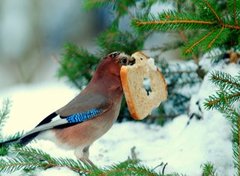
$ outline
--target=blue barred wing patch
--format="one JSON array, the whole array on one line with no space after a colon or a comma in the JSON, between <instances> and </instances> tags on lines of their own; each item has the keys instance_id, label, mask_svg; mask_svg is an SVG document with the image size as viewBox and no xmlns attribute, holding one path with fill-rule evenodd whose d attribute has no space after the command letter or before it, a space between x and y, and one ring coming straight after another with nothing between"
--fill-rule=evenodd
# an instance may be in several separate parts
<instances>
[{"instance_id":1,"label":"blue barred wing patch","mask_svg":"<svg viewBox=\"0 0 240 176\"><path fill-rule=\"evenodd\" d=\"M94 108L84 112L74 114L67 117L66 119L68 122L69 123L79 123L87 120L100 114L101 112L101 110L99 109Z\"/></svg>"}]
</instances>

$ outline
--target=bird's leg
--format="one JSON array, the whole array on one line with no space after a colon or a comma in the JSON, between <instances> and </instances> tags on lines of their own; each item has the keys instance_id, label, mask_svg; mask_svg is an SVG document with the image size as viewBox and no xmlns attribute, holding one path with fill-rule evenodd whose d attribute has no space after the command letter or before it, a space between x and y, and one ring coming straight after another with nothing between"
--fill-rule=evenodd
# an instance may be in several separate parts
<instances>
[{"instance_id":1,"label":"bird's leg","mask_svg":"<svg viewBox=\"0 0 240 176\"><path fill-rule=\"evenodd\" d=\"M84 147L82 151L83 151L83 159L84 161L92 166L95 166L93 162L89 159L89 150L90 146L86 146L88 147Z\"/></svg>"},{"instance_id":2,"label":"bird's leg","mask_svg":"<svg viewBox=\"0 0 240 176\"><path fill-rule=\"evenodd\" d=\"M75 152L75 156L82 162L89 165L96 167L93 162L89 159L89 147L91 146L87 146L83 148L82 147L77 149Z\"/></svg>"},{"instance_id":3,"label":"bird's leg","mask_svg":"<svg viewBox=\"0 0 240 176\"><path fill-rule=\"evenodd\" d=\"M83 157L88 158L89 158L89 150L90 146L85 146L87 147L84 147L82 151L83 153Z\"/></svg>"},{"instance_id":4,"label":"bird's leg","mask_svg":"<svg viewBox=\"0 0 240 176\"><path fill-rule=\"evenodd\" d=\"M94 163L88 158L80 158L79 160L84 163L90 165L94 167L96 167Z\"/></svg>"}]
</instances>

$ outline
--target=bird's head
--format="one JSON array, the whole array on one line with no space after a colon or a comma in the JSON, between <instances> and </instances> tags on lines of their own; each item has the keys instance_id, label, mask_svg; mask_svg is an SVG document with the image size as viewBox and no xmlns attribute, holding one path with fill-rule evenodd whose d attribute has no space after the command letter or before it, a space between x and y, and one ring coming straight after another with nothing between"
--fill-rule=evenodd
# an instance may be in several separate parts
<instances>
[{"instance_id":1,"label":"bird's head","mask_svg":"<svg viewBox=\"0 0 240 176\"><path fill-rule=\"evenodd\" d=\"M130 65L134 64L135 60L128 55L122 52L120 52L116 51L109 54L105 57L104 58L99 65L96 71L96 74L101 77L103 76L104 77L110 75L116 76L120 76L120 72L121 66L126 65Z\"/></svg>"},{"instance_id":2,"label":"bird's head","mask_svg":"<svg viewBox=\"0 0 240 176\"><path fill-rule=\"evenodd\" d=\"M123 65L131 65L135 63L135 59L130 57L130 56L122 52L114 51L116 52L113 52L107 55L108 56L104 59L108 58L113 62L117 63L120 67Z\"/></svg>"},{"instance_id":3,"label":"bird's head","mask_svg":"<svg viewBox=\"0 0 240 176\"><path fill-rule=\"evenodd\" d=\"M118 95L116 91L117 89L120 96L122 93L122 87L121 83L120 74L121 66L125 65L134 64L135 60L136 59L132 58L128 55L122 52L112 52L103 58L98 66L94 75L91 81L91 86L98 89L98 91L107 92L109 93L112 92L117 95Z\"/></svg>"}]
</instances>

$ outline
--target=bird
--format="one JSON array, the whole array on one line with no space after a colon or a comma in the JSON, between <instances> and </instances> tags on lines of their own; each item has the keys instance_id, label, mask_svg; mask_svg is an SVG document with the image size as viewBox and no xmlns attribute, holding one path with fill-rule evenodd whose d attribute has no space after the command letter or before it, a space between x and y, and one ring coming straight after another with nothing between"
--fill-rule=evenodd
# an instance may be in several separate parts
<instances>
[{"instance_id":1,"label":"bird","mask_svg":"<svg viewBox=\"0 0 240 176\"><path fill-rule=\"evenodd\" d=\"M3 142L0 143L0 147L5 145L9 145L13 143L25 146L34 139L40 138L49 138L59 146L66 147L73 150L75 155L79 160L92 164L89 158L89 148L93 143L110 129L117 118L119 114L123 93L120 76L120 72L121 66L126 65L133 64L134 60L128 55L123 52L116 51L109 54L102 59L96 69L95 73L87 86L73 99L67 104L49 115L40 122L35 128L18 138Z\"/></svg>"}]
</instances>

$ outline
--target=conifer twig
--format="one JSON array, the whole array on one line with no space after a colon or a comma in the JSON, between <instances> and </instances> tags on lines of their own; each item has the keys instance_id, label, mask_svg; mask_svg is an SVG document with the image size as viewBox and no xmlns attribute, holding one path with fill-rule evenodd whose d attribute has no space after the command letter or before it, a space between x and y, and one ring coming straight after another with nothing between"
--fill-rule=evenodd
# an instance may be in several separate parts
<instances>
[{"instance_id":1,"label":"conifer twig","mask_svg":"<svg viewBox=\"0 0 240 176\"><path fill-rule=\"evenodd\" d=\"M214 39L209 43L208 48L211 48L214 43L218 38L223 31L225 29L222 27L221 29L215 37L216 38L212 38Z\"/></svg>"},{"instance_id":2,"label":"conifer twig","mask_svg":"<svg viewBox=\"0 0 240 176\"><path fill-rule=\"evenodd\" d=\"M152 25L163 24L197 24L208 25L212 25L216 22L211 21L195 20L188 19L190 20L185 19L187 20L161 20L163 21L159 20L147 21L142 21L136 20L135 23L137 26L149 25L150 23L150 25L154 24Z\"/></svg>"},{"instance_id":3,"label":"conifer twig","mask_svg":"<svg viewBox=\"0 0 240 176\"><path fill-rule=\"evenodd\" d=\"M188 39L183 31L179 31L179 34L183 41L186 43L188 42ZM192 56L195 63L198 64L199 60L197 56L193 53L192 52Z\"/></svg>"},{"instance_id":4,"label":"conifer twig","mask_svg":"<svg viewBox=\"0 0 240 176\"><path fill-rule=\"evenodd\" d=\"M204 2L215 16L220 24L222 25L223 23L221 19L220 18L217 13L211 5L207 0L203 0Z\"/></svg>"},{"instance_id":5,"label":"conifer twig","mask_svg":"<svg viewBox=\"0 0 240 176\"><path fill-rule=\"evenodd\" d=\"M234 13L233 11L235 25L239 26L238 25L237 14L237 2L236 1L238 0L233 0L234 4L233 6L234 10ZM238 1L238 3L239 3L239 2Z\"/></svg>"},{"instance_id":6,"label":"conifer twig","mask_svg":"<svg viewBox=\"0 0 240 176\"><path fill-rule=\"evenodd\" d=\"M215 107L213 106L220 105L221 105L223 101L222 97L223 98L224 98L225 102L228 102L230 98L231 99L235 97L240 97L240 92L237 92L237 93L229 95L224 95L224 97L219 96L220 97L216 97L214 96L210 97L210 98L207 103L206 106L213 108Z\"/></svg>"},{"instance_id":7,"label":"conifer twig","mask_svg":"<svg viewBox=\"0 0 240 176\"><path fill-rule=\"evenodd\" d=\"M128 8L127 6L120 2L119 3L120 8L121 7L128 12L128 14L131 18L132 20L134 17L134 16Z\"/></svg>"},{"instance_id":8,"label":"conifer twig","mask_svg":"<svg viewBox=\"0 0 240 176\"><path fill-rule=\"evenodd\" d=\"M133 25L141 31L149 30L172 31L179 31L180 36L185 42L186 40L182 34L182 30L199 30L210 31L210 33L205 33L204 32L205 36L196 36L192 39L185 43L191 43L191 47L189 44L188 48L183 50L183 54L189 55L190 53L197 54L201 51L209 51L213 47L224 45L224 47L229 47L238 43L237 38L233 43L233 39L232 35L237 35L240 30L239 21L238 17L240 13L240 6L237 0L229 0L228 3L230 4L229 7L228 14L220 15L221 11L216 7L214 6L212 1L208 0L198 0L196 7L201 11L196 11L188 13L187 12L183 12L179 8L179 1L177 7L178 11L171 10L166 12L161 13L156 16L152 14L148 17L144 17L133 20ZM198 47L202 49L202 50L193 49ZM231 46L225 46L230 44Z\"/></svg>"},{"instance_id":9,"label":"conifer twig","mask_svg":"<svg viewBox=\"0 0 240 176\"><path fill-rule=\"evenodd\" d=\"M0 111L0 134L1 132L1 131L5 123L7 118L8 118L8 113L9 115L10 111L9 107L11 103L10 104L10 100L7 99L3 101L2 105L2 109ZM0 135L1 137L1 133Z\"/></svg>"},{"instance_id":10,"label":"conifer twig","mask_svg":"<svg viewBox=\"0 0 240 176\"><path fill-rule=\"evenodd\" d=\"M238 174L240 174L240 114L238 117L238 130L237 128L238 132L238 169L237 167L238 171Z\"/></svg>"},{"instance_id":11,"label":"conifer twig","mask_svg":"<svg viewBox=\"0 0 240 176\"><path fill-rule=\"evenodd\" d=\"M238 175L240 174L240 114L238 111L238 109L234 108L234 104L232 103L238 102L239 104L240 96L240 90L239 81L240 71L238 76L234 77L226 73L222 72L213 72L211 77L211 81L216 85L218 86L220 90L214 95L210 96L204 104L207 109L212 109L214 108L225 114L227 119L231 122L232 126L232 130L233 138L232 140L233 144L233 151L234 165L235 165L237 169Z\"/></svg>"},{"instance_id":12,"label":"conifer twig","mask_svg":"<svg viewBox=\"0 0 240 176\"><path fill-rule=\"evenodd\" d=\"M236 30L240 30L240 26L236 25L225 24L221 24L222 27Z\"/></svg>"},{"instance_id":13,"label":"conifer twig","mask_svg":"<svg viewBox=\"0 0 240 176\"><path fill-rule=\"evenodd\" d=\"M209 36L215 31L213 30L209 32L201 38L194 43L188 48L185 50L185 53L191 53L194 47L195 47Z\"/></svg>"}]
</instances>

